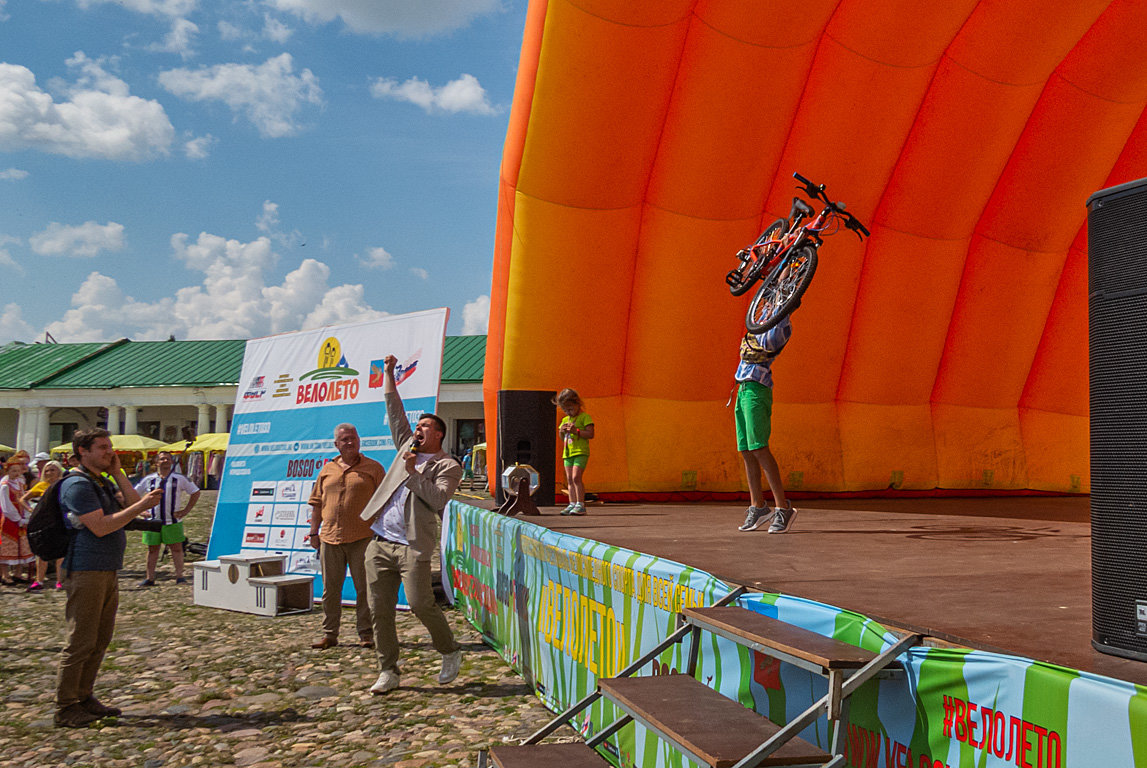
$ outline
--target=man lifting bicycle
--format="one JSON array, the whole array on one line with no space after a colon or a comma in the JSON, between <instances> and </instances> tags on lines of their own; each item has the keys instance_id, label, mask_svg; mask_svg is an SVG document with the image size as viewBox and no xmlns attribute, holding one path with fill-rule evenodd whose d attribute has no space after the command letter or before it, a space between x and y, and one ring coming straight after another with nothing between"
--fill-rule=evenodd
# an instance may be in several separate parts
<instances>
[{"instance_id":1,"label":"man lifting bicycle","mask_svg":"<svg viewBox=\"0 0 1147 768\"><path fill-rule=\"evenodd\" d=\"M768 533L783 533L789 530L797 511L788 500L781 482L780 469L768 446L771 431L772 385L771 364L787 344L792 332L791 319L786 316L781 322L761 334L746 333L741 340L740 359L735 376L737 383L735 410L737 445L744 464L750 495L750 505L739 531L748 532L769 524ZM761 479L762 470L769 485L776 508L772 509L766 504Z\"/></svg>"}]
</instances>

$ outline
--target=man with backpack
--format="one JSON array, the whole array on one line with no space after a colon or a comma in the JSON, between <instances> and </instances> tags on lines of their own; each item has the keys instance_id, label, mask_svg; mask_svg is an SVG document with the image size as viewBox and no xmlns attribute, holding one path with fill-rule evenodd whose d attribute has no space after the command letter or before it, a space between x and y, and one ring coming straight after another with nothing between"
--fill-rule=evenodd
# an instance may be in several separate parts
<instances>
[{"instance_id":1,"label":"man with backpack","mask_svg":"<svg viewBox=\"0 0 1147 768\"><path fill-rule=\"evenodd\" d=\"M117 571L122 567L126 541L124 526L158 502L163 491L156 489L140 497L123 472L106 430L92 429L74 434L73 446L81 466L67 474L59 483L59 505L71 534L65 561L66 618L67 638L60 660L57 683L55 725L61 727L81 727L101 718L121 714L120 709L102 704L93 695L94 682L113 633L118 603Z\"/></svg>"}]
</instances>

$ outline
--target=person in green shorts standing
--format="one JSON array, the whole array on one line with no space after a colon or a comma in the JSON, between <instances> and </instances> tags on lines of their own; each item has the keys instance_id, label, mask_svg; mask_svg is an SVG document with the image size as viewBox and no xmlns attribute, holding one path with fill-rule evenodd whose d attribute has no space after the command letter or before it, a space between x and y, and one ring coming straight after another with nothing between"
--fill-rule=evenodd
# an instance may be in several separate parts
<instances>
[{"instance_id":1,"label":"person in green shorts standing","mask_svg":"<svg viewBox=\"0 0 1147 768\"><path fill-rule=\"evenodd\" d=\"M559 426L559 434L563 443L563 460L567 481L567 486L570 503L560 514L564 515L586 515L583 475L589 459L589 440L594 437L594 421L585 411L579 395L574 389L566 388L559 393L554 401L565 414Z\"/></svg>"},{"instance_id":2,"label":"person in green shorts standing","mask_svg":"<svg viewBox=\"0 0 1147 768\"><path fill-rule=\"evenodd\" d=\"M786 498L778 465L768 446L771 432L772 384L771 364L787 343L793 330L788 317L763 334L746 333L741 342L740 361L735 376L737 383L735 414L736 422L737 446L744 464L750 495L750 502L745 521L738 529L743 532L753 531L769 523L768 533L783 533L789 530L797 512ZM766 504L761 479L762 470L768 483L776 505L775 512Z\"/></svg>"},{"instance_id":3,"label":"person in green shorts standing","mask_svg":"<svg viewBox=\"0 0 1147 768\"><path fill-rule=\"evenodd\" d=\"M159 489L162 493L161 501L151 510L152 519L161 521L164 525L159 532L143 531L142 540L148 547L145 579L139 583L139 587L154 586L156 572L161 546L167 545L171 551L177 585L188 582L184 576L184 556L183 543L185 539L182 520L194 507L200 496L200 489L186 477L175 470L175 462L171 453L162 451L157 454L155 459L158 471L143 478L134 488L142 495L154 489Z\"/></svg>"}]
</instances>

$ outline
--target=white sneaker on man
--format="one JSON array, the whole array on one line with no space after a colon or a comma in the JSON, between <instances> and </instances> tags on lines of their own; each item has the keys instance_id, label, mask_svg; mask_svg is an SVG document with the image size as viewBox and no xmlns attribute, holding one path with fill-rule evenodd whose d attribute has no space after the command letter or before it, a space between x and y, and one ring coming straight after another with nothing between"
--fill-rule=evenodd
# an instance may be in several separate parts
<instances>
[{"instance_id":1,"label":"white sneaker on man","mask_svg":"<svg viewBox=\"0 0 1147 768\"><path fill-rule=\"evenodd\" d=\"M442 656L442 666L438 681L441 684L448 684L458 677L462 660L462 651L460 649Z\"/></svg>"},{"instance_id":2,"label":"white sneaker on man","mask_svg":"<svg viewBox=\"0 0 1147 768\"><path fill-rule=\"evenodd\" d=\"M399 675L391 670L386 670L380 674L375 684L371 686L369 690L372 695L381 695L399 687Z\"/></svg>"}]
</instances>

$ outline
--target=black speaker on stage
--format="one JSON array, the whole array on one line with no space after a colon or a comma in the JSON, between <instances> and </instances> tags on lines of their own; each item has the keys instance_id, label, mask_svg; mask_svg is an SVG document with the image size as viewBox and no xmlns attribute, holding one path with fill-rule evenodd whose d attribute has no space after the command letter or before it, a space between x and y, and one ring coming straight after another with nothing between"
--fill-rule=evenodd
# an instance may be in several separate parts
<instances>
[{"instance_id":1,"label":"black speaker on stage","mask_svg":"<svg viewBox=\"0 0 1147 768\"><path fill-rule=\"evenodd\" d=\"M502 483L503 469L516 464L530 464L539 473L539 487L534 496L535 503L541 507L555 504L555 478L557 426L557 411L553 401L556 391L520 390L498 390L497 429L496 502L502 504L506 498Z\"/></svg>"},{"instance_id":2,"label":"black speaker on stage","mask_svg":"<svg viewBox=\"0 0 1147 768\"><path fill-rule=\"evenodd\" d=\"M1092 644L1098 651L1147 661L1147 178L1096 192L1088 199L1091 518L1092 542Z\"/></svg>"}]
</instances>

